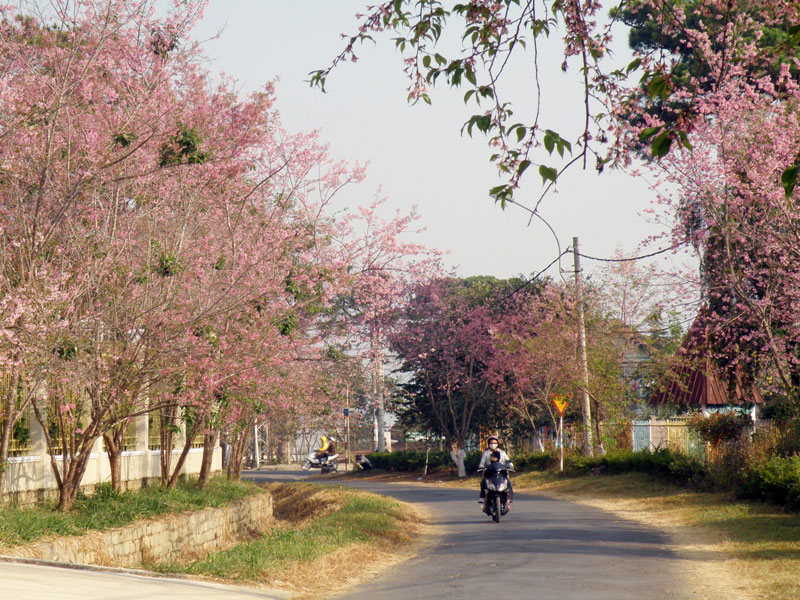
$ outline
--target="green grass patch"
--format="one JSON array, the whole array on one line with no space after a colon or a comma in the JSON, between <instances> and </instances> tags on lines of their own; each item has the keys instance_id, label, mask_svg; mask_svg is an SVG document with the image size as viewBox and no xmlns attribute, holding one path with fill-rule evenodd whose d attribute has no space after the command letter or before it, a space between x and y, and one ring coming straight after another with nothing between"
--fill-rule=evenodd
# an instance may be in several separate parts
<instances>
[{"instance_id":1,"label":"green grass patch","mask_svg":"<svg viewBox=\"0 0 800 600\"><path fill-rule=\"evenodd\" d=\"M218 507L263 490L253 483L228 480L222 477L211 478L205 489L198 489L194 481L178 484L174 490L166 490L159 487L150 487L118 494L112 491L109 485L100 485L92 496L80 496L71 513L63 513L56 510L54 504L38 507L21 507L7 506L0 508L0 545L20 545L48 536L70 536L81 535L89 531L120 527L138 520L164 514L185 512L210 507Z\"/></svg>"},{"instance_id":2,"label":"green grass patch","mask_svg":"<svg viewBox=\"0 0 800 600\"><path fill-rule=\"evenodd\" d=\"M255 581L263 579L265 573L276 569L283 570L298 563L308 563L354 544L376 542L393 539L400 535L407 518L400 504L392 499L337 487L317 485L312 487L321 491L334 492L339 498L342 506L333 512L317 518L312 518L299 527L276 527L260 538L250 542L242 543L228 550L211 554L203 559L183 565L176 563L148 565L151 569L164 573L182 573L215 577L238 581ZM290 486L304 486L308 488L309 484L290 484Z\"/></svg>"}]
</instances>

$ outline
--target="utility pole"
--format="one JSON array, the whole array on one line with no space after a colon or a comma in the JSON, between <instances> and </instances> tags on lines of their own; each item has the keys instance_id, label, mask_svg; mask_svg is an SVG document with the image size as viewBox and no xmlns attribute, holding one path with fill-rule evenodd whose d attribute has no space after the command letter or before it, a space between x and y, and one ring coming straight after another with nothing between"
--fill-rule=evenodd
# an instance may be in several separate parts
<instances>
[{"instance_id":1,"label":"utility pole","mask_svg":"<svg viewBox=\"0 0 800 600\"><path fill-rule=\"evenodd\" d=\"M382 452L386 451L385 438L385 423L384 410L383 385L383 373L382 352L376 352L373 379L374 377L374 392L373 401L375 404L375 409L377 433L377 451Z\"/></svg>"},{"instance_id":2,"label":"utility pole","mask_svg":"<svg viewBox=\"0 0 800 600\"><path fill-rule=\"evenodd\" d=\"M350 450L349 442L350 440L350 418L349 395L349 382L346 385L345 430L345 471L351 471Z\"/></svg>"},{"instance_id":3,"label":"utility pole","mask_svg":"<svg viewBox=\"0 0 800 600\"><path fill-rule=\"evenodd\" d=\"M260 458L259 435L259 426L256 420L254 424L254 468L260 468Z\"/></svg>"},{"instance_id":4,"label":"utility pole","mask_svg":"<svg viewBox=\"0 0 800 600\"><path fill-rule=\"evenodd\" d=\"M578 324L578 346L582 380L582 404L584 435L584 454L589 457L593 456L591 408L588 390L588 366L584 317L584 306L582 284L582 274L580 265L579 244L579 237L573 237L573 246Z\"/></svg>"}]
</instances>

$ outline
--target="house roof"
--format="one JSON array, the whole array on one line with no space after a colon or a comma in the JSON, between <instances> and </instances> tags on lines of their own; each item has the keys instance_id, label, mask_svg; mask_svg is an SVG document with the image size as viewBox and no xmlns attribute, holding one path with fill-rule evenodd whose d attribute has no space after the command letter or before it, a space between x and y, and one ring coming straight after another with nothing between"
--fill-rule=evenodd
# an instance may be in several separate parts
<instances>
[{"instance_id":1,"label":"house roof","mask_svg":"<svg viewBox=\"0 0 800 600\"><path fill-rule=\"evenodd\" d=\"M746 384L740 368L735 369L735 384L729 387L727 378L711 358L708 339L708 330L703 321L702 312L695 320L686 335L676 355L676 362L661 381L658 392L651 397L649 404L660 404L675 403L688 406L743 404L763 404L763 397L755 386Z\"/></svg>"}]
</instances>

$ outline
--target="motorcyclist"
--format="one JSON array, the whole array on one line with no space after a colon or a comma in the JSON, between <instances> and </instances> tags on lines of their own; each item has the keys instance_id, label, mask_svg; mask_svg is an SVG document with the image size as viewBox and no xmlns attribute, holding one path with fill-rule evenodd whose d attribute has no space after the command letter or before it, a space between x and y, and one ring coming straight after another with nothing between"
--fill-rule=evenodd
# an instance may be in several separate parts
<instances>
[{"instance_id":1,"label":"motorcyclist","mask_svg":"<svg viewBox=\"0 0 800 600\"><path fill-rule=\"evenodd\" d=\"M320 446L315 452L315 457L319 462L323 462L323 459L327 459L329 455L335 452L334 448L335 448L333 441L328 439L324 434L320 439Z\"/></svg>"},{"instance_id":2,"label":"motorcyclist","mask_svg":"<svg viewBox=\"0 0 800 600\"><path fill-rule=\"evenodd\" d=\"M505 451L499 448L499 441L497 437L493 435L488 438L487 443L488 447L482 456L478 468L479 470L485 469L481 482L480 494L478 502L483 510L485 501L486 491L486 476L491 473L489 467L493 461L493 454L495 454L494 458L494 462L503 466L499 468L513 469L513 464ZM510 504L513 499L513 490L510 477L508 478L508 503ZM498 468L494 466L494 471Z\"/></svg>"}]
</instances>

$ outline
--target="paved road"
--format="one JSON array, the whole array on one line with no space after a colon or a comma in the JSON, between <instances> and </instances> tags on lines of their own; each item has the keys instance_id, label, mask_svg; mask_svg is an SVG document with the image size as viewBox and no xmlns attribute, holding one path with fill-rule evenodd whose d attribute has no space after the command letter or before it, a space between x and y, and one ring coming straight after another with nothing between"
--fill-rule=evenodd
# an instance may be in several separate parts
<instances>
[{"instance_id":1,"label":"paved road","mask_svg":"<svg viewBox=\"0 0 800 600\"><path fill-rule=\"evenodd\" d=\"M444 534L420 556L401 565L387 575L352 589L341 600L473 599L618 600L682 599L692 597L677 570L677 558L670 540L661 533L590 507L533 495L517 494L511 513L496 524L480 511L476 502L477 491L384 483L356 480L345 485L388 495L409 503L422 503L431 513ZM303 472L249 472L246 477L258 480L288 480L302 478Z\"/></svg>"},{"instance_id":2,"label":"paved road","mask_svg":"<svg viewBox=\"0 0 800 600\"><path fill-rule=\"evenodd\" d=\"M677 560L669 539L658 532L592 508L532 495L518 494L511 513L497 525L479 511L475 491L383 483L358 480L346 485L392 496L410 503L421 503L430 511L443 534L418 557L396 567L393 571L349 591L339 600L412 600L434 598L438 600L483 598L502 600L513 598L544 600L620 600L681 599L691 597L677 570ZM0 599L49 600L232 600L283 598L285 594L175 579L145 577L130 573L78 570L0 561ZM287 481L308 477L303 471L253 471L244 473L245 479Z\"/></svg>"},{"instance_id":3,"label":"paved road","mask_svg":"<svg viewBox=\"0 0 800 600\"><path fill-rule=\"evenodd\" d=\"M139 575L133 573L110 570L81 569L0 561L0 599L17 600L274 600L287 598L288 594L172 578L163 578Z\"/></svg>"}]
</instances>

